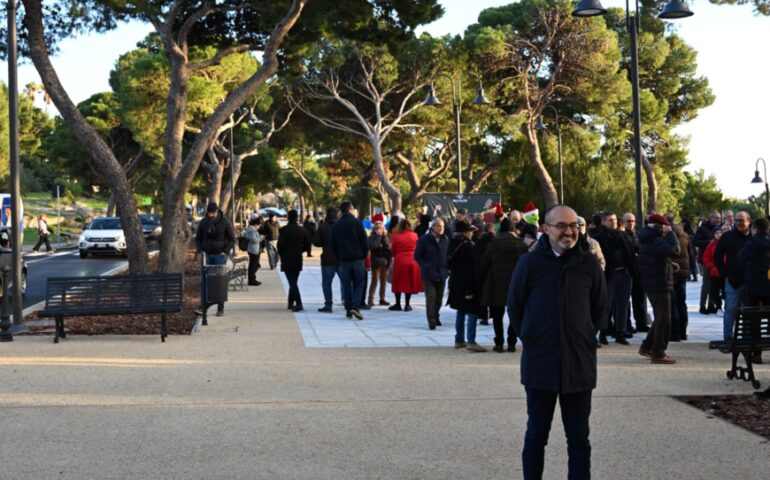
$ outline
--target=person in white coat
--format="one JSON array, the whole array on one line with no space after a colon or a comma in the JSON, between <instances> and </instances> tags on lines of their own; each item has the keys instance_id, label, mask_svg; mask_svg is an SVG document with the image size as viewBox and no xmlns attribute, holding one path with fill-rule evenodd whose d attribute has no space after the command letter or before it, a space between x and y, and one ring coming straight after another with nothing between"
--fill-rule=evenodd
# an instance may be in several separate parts
<instances>
[{"instance_id":1,"label":"person in white coat","mask_svg":"<svg viewBox=\"0 0 770 480\"><path fill-rule=\"evenodd\" d=\"M262 284L256 278L256 273L259 268L261 244L263 239L259 232L259 228L261 223L261 218L258 216L253 216L249 221L249 225L246 230L244 235L248 240L247 252L249 257L248 274L248 285L253 286L258 286Z\"/></svg>"}]
</instances>

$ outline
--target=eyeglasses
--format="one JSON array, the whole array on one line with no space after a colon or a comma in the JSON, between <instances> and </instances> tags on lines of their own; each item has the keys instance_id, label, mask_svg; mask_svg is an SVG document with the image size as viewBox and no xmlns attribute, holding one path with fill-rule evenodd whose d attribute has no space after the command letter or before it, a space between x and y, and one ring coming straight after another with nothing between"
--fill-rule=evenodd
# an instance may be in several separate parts
<instances>
[{"instance_id":1,"label":"eyeglasses","mask_svg":"<svg viewBox=\"0 0 770 480\"><path fill-rule=\"evenodd\" d=\"M577 222L568 224L566 223L560 222L556 224L547 224L550 226L554 228L563 232L564 231L568 228L569 228L574 231L578 231L579 227L579 225Z\"/></svg>"}]
</instances>

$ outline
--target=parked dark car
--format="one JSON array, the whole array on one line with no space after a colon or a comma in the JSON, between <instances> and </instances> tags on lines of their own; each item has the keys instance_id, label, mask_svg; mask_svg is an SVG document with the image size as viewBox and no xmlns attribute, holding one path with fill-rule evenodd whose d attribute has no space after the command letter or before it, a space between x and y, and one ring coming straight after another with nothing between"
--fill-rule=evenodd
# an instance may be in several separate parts
<instances>
[{"instance_id":1,"label":"parked dark car","mask_svg":"<svg viewBox=\"0 0 770 480\"><path fill-rule=\"evenodd\" d=\"M0 226L0 269L4 268L6 265L10 267L12 264L11 236L11 231L10 227L4 226ZM27 263L22 259L22 285L21 283L22 296L26 295L27 283ZM0 297L2 297L2 278L0 275ZM12 286L12 279L9 285L9 291ZM11 278L11 274L9 271L9 278Z\"/></svg>"},{"instance_id":2,"label":"parked dark car","mask_svg":"<svg viewBox=\"0 0 770 480\"><path fill-rule=\"evenodd\" d=\"M144 238L148 241L160 241L162 230L160 216L157 214L140 214L139 217L142 227Z\"/></svg>"}]
</instances>

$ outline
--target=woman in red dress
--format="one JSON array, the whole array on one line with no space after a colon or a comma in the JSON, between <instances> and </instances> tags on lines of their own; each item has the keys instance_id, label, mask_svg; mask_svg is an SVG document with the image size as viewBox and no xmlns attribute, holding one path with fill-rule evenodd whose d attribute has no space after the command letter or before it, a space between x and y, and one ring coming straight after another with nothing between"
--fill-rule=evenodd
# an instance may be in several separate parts
<instances>
[{"instance_id":1,"label":"woman in red dress","mask_svg":"<svg viewBox=\"0 0 770 480\"><path fill-rule=\"evenodd\" d=\"M422 281L419 266L414 259L414 252L418 238L417 234L412 231L411 224L407 219L402 219L399 224L398 231L393 233L391 241L391 247L393 258L392 291L395 295L396 303L388 309L394 311L402 311L401 295L405 293L405 303L403 311L412 311L410 303L411 295L422 292Z\"/></svg>"}]
</instances>

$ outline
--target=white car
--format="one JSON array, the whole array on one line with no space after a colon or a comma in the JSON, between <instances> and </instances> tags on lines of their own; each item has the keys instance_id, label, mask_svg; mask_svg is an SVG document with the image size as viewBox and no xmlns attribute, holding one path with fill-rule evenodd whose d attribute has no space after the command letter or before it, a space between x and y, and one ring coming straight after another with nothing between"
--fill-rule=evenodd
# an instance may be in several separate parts
<instances>
[{"instance_id":1,"label":"white car","mask_svg":"<svg viewBox=\"0 0 770 480\"><path fill-rule=\"evenodd\" d=\"M121 255L125 255L126 249L126 242L120 219L116 217L103 217L99 218L95 218L84 232L80 235L79 242L79 248L80 258L86 258L89 253L115 253Z\"/></svg>"}]
</instances>

